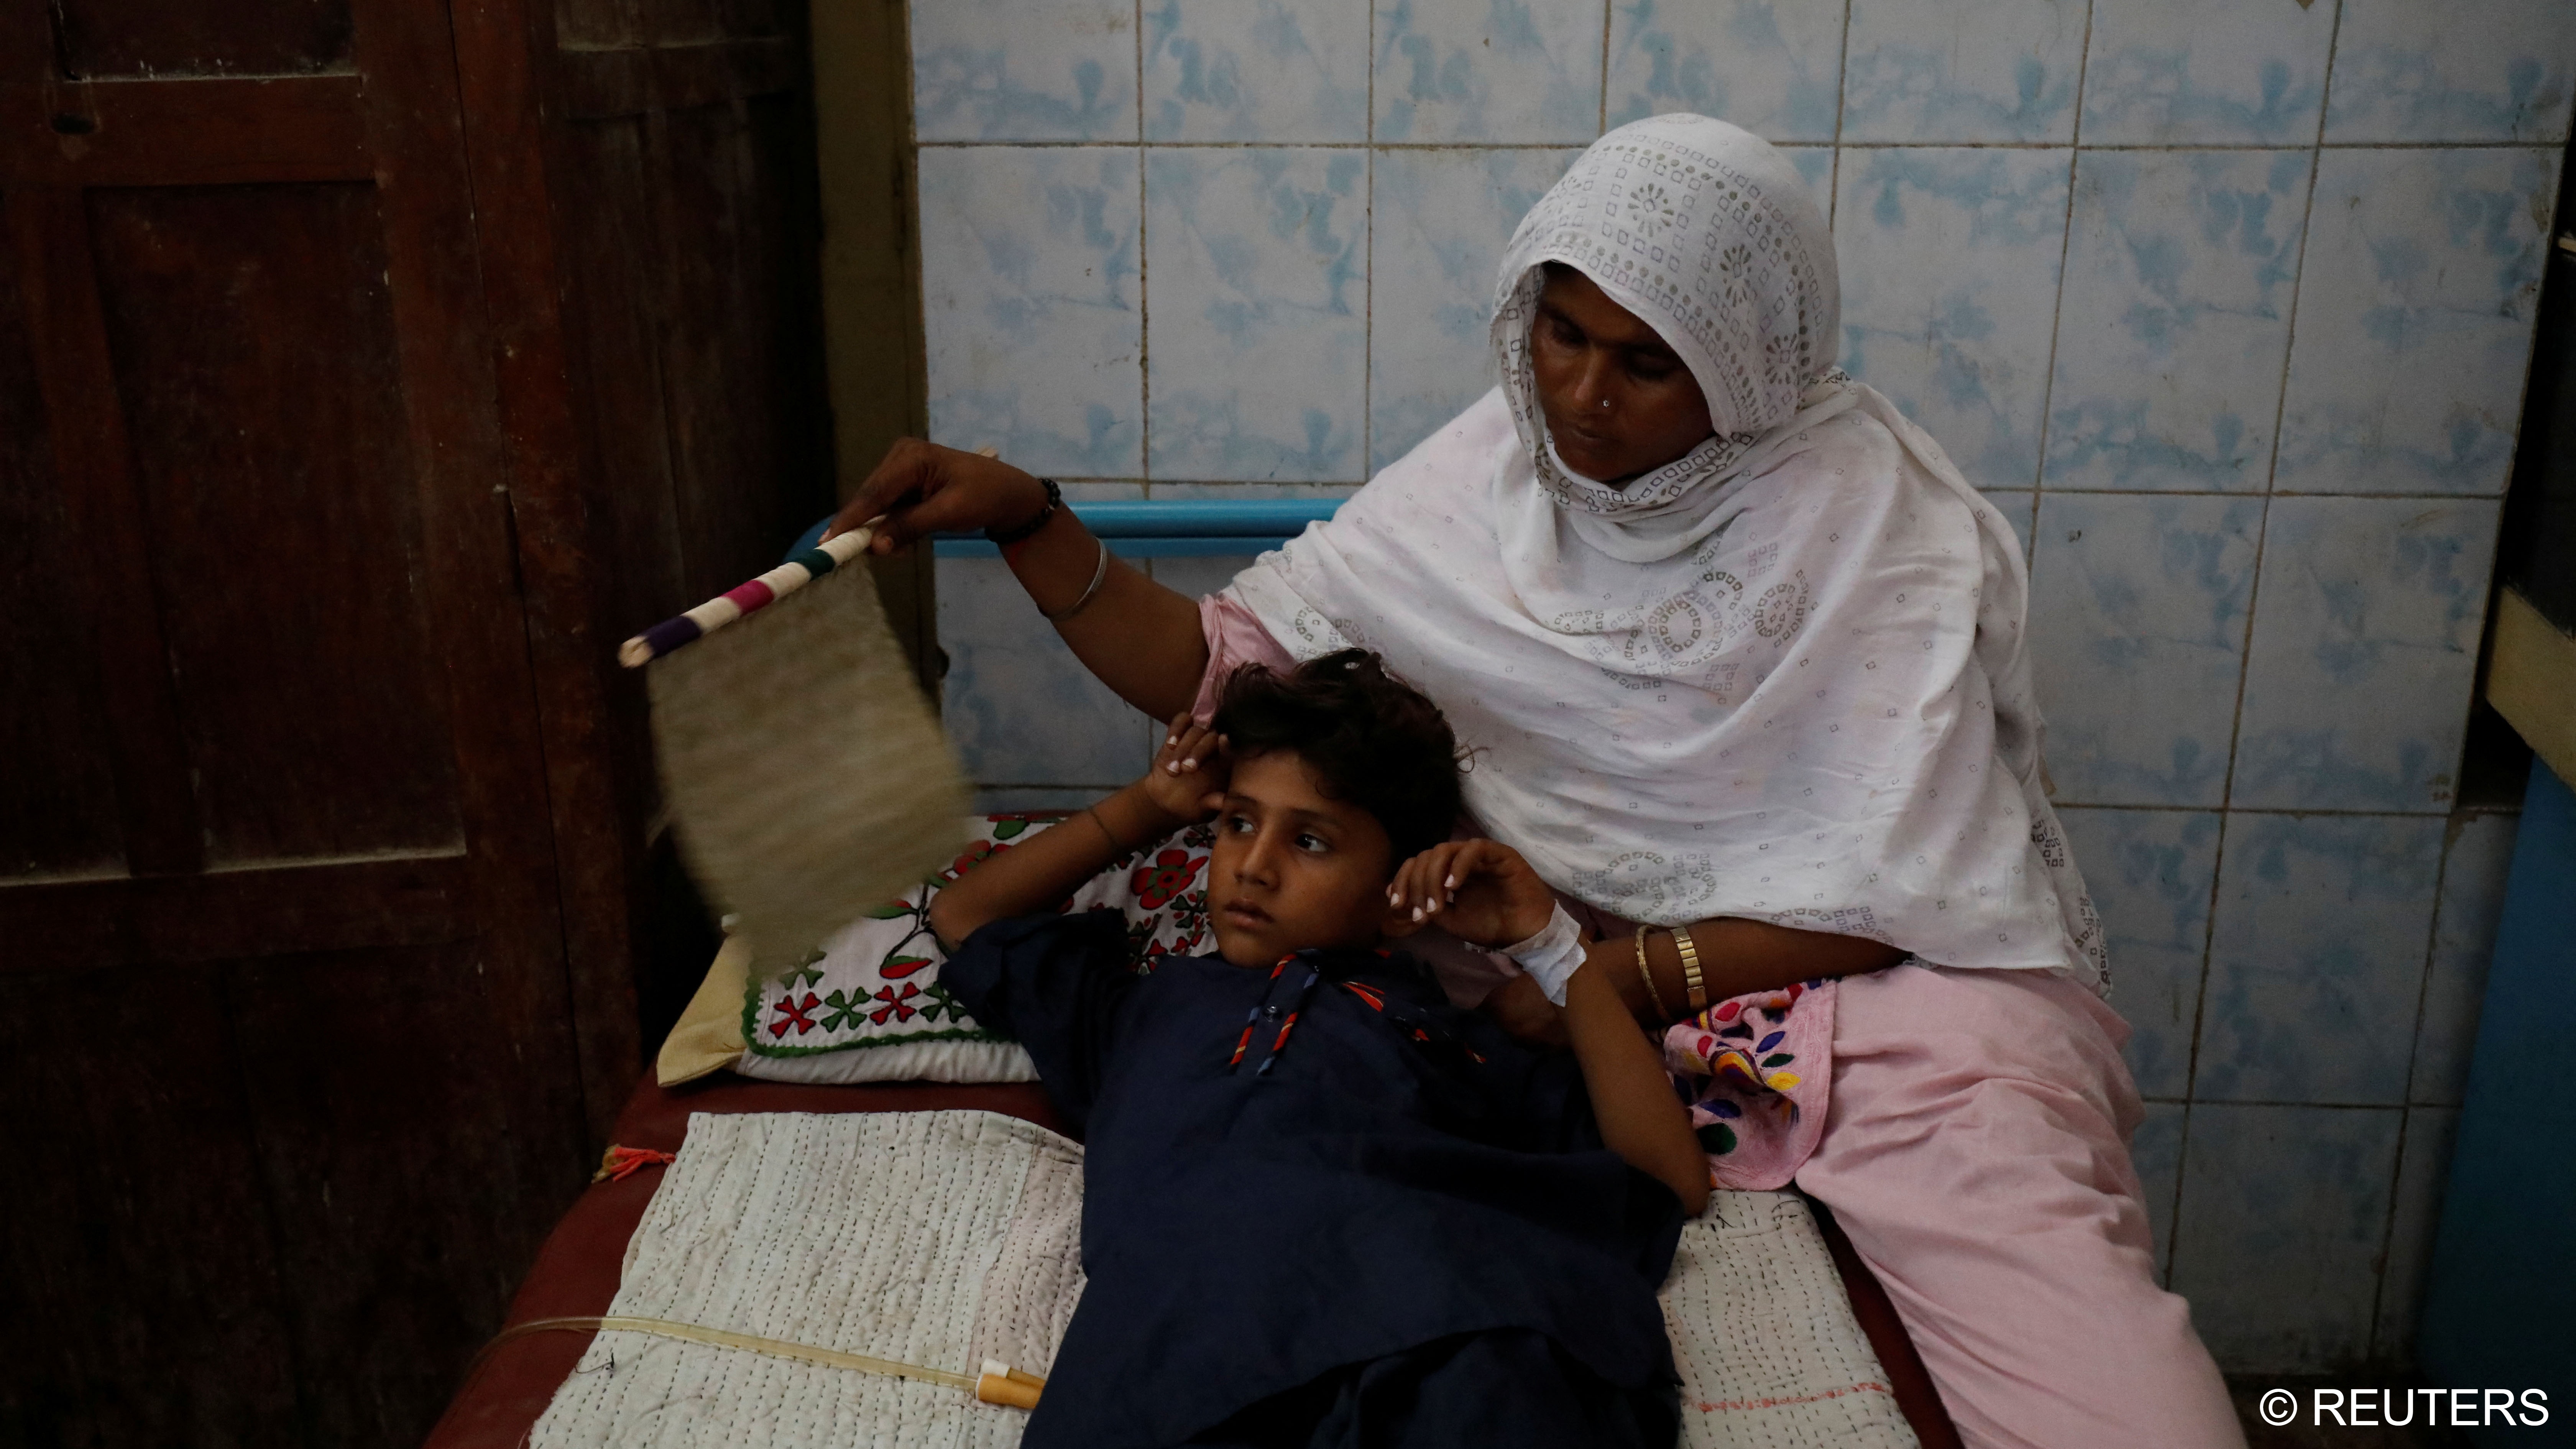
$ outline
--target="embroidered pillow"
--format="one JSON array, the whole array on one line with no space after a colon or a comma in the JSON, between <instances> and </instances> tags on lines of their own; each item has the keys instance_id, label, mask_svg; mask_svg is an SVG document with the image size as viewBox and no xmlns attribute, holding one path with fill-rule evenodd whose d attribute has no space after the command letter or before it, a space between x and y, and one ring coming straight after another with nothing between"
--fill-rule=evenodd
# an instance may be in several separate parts
<instances>
[{"instance_id":1,"label":"embroidered pillow","mask_svg":"<svg viewBox=\"0 0 2576 1449\"><path fill-rule=\"evenodd\" d=\"M944 957L927 925L928 905L937 892L979 864L1058 822L1050 818L1011 813L982 819L966 852L922 886L872 911L827 941L808 961L782 977L751 978L740 996L742 1052L733 1069L746 1077L814 1083L849 1083L896 1080L971 1082L1035 1080L1035 1071L1022 1047L974 1022L938 981ZM1118 908L1127 916L1133 960L1141 968L1154 953L1207 950L1208 922L1203 886L1213 833L1200 824L1118 859L1074 894L1066 909Z\"/></svg>"}]
</instances>

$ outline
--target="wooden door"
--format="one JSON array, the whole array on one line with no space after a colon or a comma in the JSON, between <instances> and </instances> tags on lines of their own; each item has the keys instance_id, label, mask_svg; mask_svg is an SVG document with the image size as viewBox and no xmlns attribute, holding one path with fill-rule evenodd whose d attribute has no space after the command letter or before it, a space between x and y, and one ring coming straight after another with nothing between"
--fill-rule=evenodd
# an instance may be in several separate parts
<instances>
[{"instance_id":1,"label":"wooden door","mask_svg":"<svg viewBox=\"0 0 2576 1449\"><path fill-rule=\"evenodd\" d=\"M440 0L0 0L0 402L0 1164L0 1444L349 1444L415 1441L581 1176L582 1110L539 737L446 7Z\"/></svg>"}]
</instances>

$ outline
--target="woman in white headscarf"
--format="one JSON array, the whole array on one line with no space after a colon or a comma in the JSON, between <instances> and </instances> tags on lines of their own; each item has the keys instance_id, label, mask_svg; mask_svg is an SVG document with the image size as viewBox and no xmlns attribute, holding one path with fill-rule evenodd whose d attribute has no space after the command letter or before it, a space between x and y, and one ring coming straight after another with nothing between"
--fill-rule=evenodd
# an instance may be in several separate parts
<instances>
[{"instance_id":1,"label":"woman in white headscarf","mask_svg":"<svg viewBox=\"0 0 2576 1449\"><path fill-rule=\"evenodd\" d=\"M1199 708L1232 667L1365 645L1434 699L1476 755L1466 786L1476 828L1519 849L1597 932L1586 956L1614 971L1679 1068L1707 1078L1696 1111L1720 1186L1799 1186L1829 1206L1888 1290L1969 1445L2236 1445L2242 1433L2181 1300L2155 1287L2147 1219L2126 1144L2143 1114L2119 1052L2128 1030L2097 996L2108 984L2098 924L2044 791L2023 635L2026 576L2015 537L1930 440L1877 393L1831 369L1840 328L1832 239L1795 170L1757 137L1708 118L1674 114L1622 127L1597 141L1520 224L1501 269L1491 337L1502 382L1319 524L1203 602L1180 597L1110 559L1044 483L1000 462L912 442L893 451L837 524L888 514L881 552L933 531L987 527L1036 604L1095 675L1157 719ZM1519 1031L1546 1033L1553 1011L1529 977L1508 978L1489 1007Z\"/></svg>"}]
</instances>

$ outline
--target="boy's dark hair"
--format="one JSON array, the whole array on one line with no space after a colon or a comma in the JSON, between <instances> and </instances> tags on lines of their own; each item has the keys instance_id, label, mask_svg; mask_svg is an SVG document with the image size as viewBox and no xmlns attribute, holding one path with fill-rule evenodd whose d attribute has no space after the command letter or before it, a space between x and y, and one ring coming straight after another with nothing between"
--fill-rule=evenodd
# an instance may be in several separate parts
<instances>
[{"instance_id":1,"label":"boy's dark hair","mask_svg":"<svg viewBox=\"0 0 2576 1449\"><path fill-rule=\"evenodd\" d=\"M1395 864L1450 838L1462 810L1457 742L1439 708L1415 689L1391 676L1375 653L1355 647L1320 656L1283 673L1257 663L1242 665L1226 680L1213 725L1237 757L1292 750L1314 771L1327 795L1366 810L1388 832Z\"/></svg>"}]
</instances>

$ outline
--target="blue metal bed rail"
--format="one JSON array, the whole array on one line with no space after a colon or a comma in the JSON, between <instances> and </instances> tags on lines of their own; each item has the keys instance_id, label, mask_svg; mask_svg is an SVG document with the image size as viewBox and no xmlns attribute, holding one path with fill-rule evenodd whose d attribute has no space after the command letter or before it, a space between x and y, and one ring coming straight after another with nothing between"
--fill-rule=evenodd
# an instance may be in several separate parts
<instances>
[{"instance_id":1,"label":"blue metal bed rail","mask_svg":"<svg viewBox=\"0 0 2576 1449\"><path fill-rule=\"evenodd\" d=\"M1239 500L1206 499L1068 502L1067 506L1121 558L1250 556L1276 548L1310 524L1332 518L1341 501L1338 497ZM976 534L941 534L933 539L934 557L998 557L998 547ZM829 518L811 526L789 551L789 557L815 546Z\"/></svg>"},{"instance_id":2,"label":"blue metal bed rail","mask_svg":"<svg viewBox=\"0 0 2576 1449\"><path fill-rule=\"evenodd\" d=\"M1274 549L1313 522L1331 518L1341 501L1335 497L1237 500L1203 499L1069 502L1067 506L1120 558L1244 556ZM996 546L977 535L940 535L933 542L936 557L998 557Z\"/></svg>"}]
</instances>

